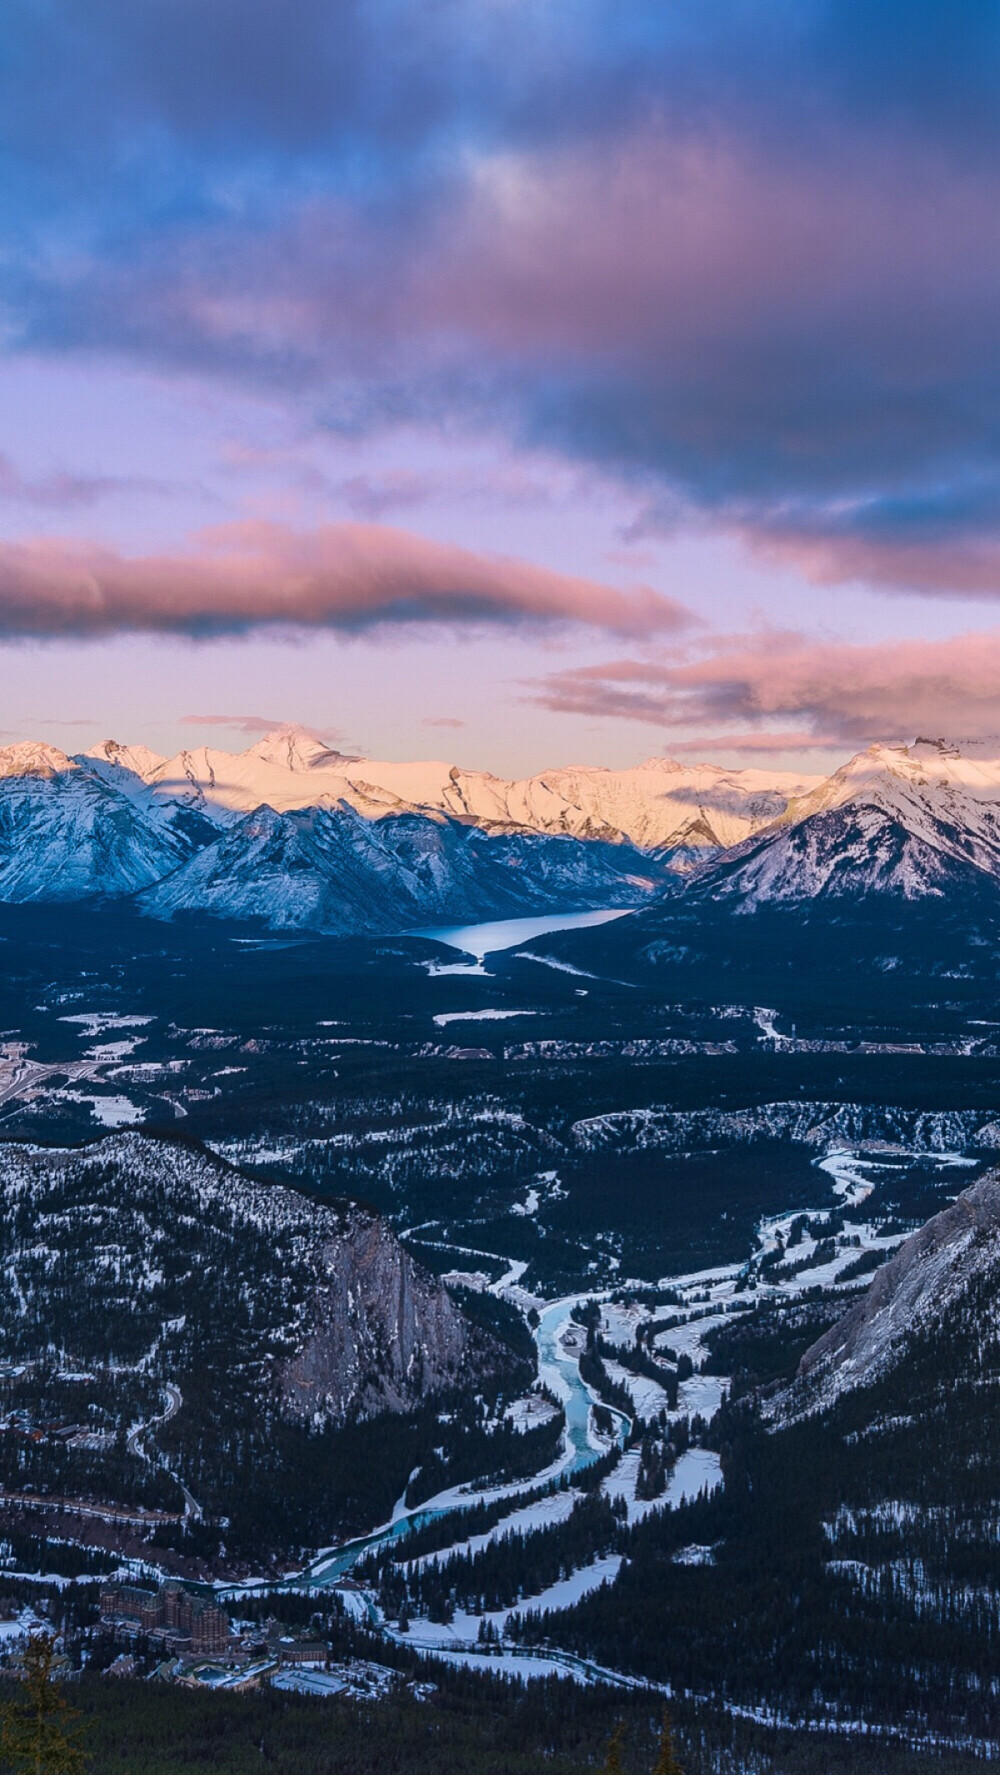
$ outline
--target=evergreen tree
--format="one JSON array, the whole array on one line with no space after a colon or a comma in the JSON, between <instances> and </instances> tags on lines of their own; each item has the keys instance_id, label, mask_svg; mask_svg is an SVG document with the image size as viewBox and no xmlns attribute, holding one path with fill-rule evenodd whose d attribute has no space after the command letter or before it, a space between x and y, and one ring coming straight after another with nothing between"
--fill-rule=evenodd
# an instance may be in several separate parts
<instances>
[{"instance_id":1,"label":"evergreen tree","mask_svg":"<svg viewBox=\"0 0 1000 1775\"><path fill-rule=\"evenodd\" d=\"M602 1775L625 1775L621 1759L621 1746L625 1733L625 1726L622 1722L614 1732L609 1743Z\"/></svg>"},{"instance_id":2,"label":"evergreen tree","mask_svg":"<svg viewBox=\"0 0 1000 1775\"><path fill-rule=\"evenodd\" d=\"M80 1730L71 1724L78 1716L78 1710L71 1708L53 1678L54 1642L49 1634L30 1637L24 1660L24 1702L6 1702L0 1710L0 1764L22 1775L74 1775L83 1768L87 1758L80 1742Z\"/></svg>"},{"instance_id":3,"label":"evergreen tree","mask_svg":"<svg viewBox=\"0 0 1000 1775\"><path fill-rule=\"evenodd\" d=\"M668 1710L664 1709L662 1728L658 1754L652 1775L684 1775L674 1748L672 1721Z\"/></svg>"}]
</instances>

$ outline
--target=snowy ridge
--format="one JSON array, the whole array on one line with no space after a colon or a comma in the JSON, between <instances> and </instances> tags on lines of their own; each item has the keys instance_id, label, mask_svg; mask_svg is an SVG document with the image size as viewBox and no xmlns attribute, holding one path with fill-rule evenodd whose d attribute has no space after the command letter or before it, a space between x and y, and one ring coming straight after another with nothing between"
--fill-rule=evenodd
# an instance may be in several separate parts
<instances>
[{"instance_id":1,"label":"snowy ridge","mask_svg":"<svg viewBox=\"0 0 1000 1775\"><path fill-rule=\"evenodd\" d=\"M864 1297L809 1349L802 1358L796 1380L784 1394L766 1403L765 1415L785 1421L831 1406L843 1393L870 1385L904 1361L913 1339L934 1334L935 1327L959 1308L975 1282L986 1281L992 1288L990 1318L995 1317L996 1295L1000 1285L1000 1172L993 1171L959 1195L954 1202L908 1238L893 1257L879 1270Z\"/></svg>"},{"instance_id":2,"label":"snowy ridge","mask_svg":"<svg viewBox=\"0 0 1000 1775\"><path fill-rule=\"evenodd\" d=\"M488 772L466 770L440 760L396 762L353 757L330 750L299 729L279 729L239 755L205 747L144 765L137 756L144 748L123 748L110 741L84 757L114 753L121 764L128 749L136 756L136 772L156 800L182 801L219 820L267 804L277 811L292 811L327 801L344 802L371 817L399 811L431 812L471 820L488 830L510 830L629 842L647 850L720 848L735 843L781 814L791 797L805 795L820 779L786 773L727 769L712 765L684 766L668 759L650 759L638 767L617 771L594 767L570 767L519 780L501 779Z\"/></svg>"},{"instance_id":3,"label":"snowy ridge","mask_svg":"<svg viewBox=\"0 0 1000 1775\"><path fill-rule=\"evenodd\" d=\"M750 1144L759 1141L787 1140L825 1150L841 1145L940 1154L976 1147L989 1150L1000 1147L1000 1117L976 1111L916 1111L889 1106L799 1100L769 1103L745 1109L680 1111L656 1107L608 1113L576 1122L570 1130L574 1144L587 1151L655 1149L677 1152L713 1146Z\"/></svg>"},{"instance_id":4,"label":"snowy ridge","mask_svg":"<svg viewBox=\"0 0 1000 1775\"><path fill-rule=\"evenodd\" d=\"M262 1398L277 1393L285 1416L320 1423L381 1410L407 1410L425 1395L495 1364L500 1347L462 1316L440 1283L412 1260L378 1216L354 1203L318 1204L285 1187L260 1184L195 1146L126 1132L77 1150L5 1145L0 1152L0 1296L6 1357L31 1360L48 1346L72 1346L76 1361L104 1364L140 1334L169 1370L181 1371L226 1328L234 1374L218 1374L218 1384L256 1388Z\"/></svg>"},{"instance_id":5,"label":"snowy ridge","mask_svg":"<svg viewBox=\"0 0 1000 1775\"><path fill-rule=\"evenodd\" d=\"M776 820L717 860L702 864L689 881L694 897L737 902L742 911L766 903L801 902L823 898L862 899L873 894L909 900L943 896L954 890L1000 882L1000 758L969 758L943 741L918 741L912 748L876 746L857 756L804 796L792 797Z\"/></svg>"}]
</instances>

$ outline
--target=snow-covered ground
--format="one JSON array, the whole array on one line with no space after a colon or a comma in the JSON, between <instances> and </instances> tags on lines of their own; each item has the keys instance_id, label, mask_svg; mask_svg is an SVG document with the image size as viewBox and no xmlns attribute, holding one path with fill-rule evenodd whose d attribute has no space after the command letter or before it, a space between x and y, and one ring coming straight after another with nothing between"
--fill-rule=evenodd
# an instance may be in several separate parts
<instances>
[{"instance_id":1,"label":"snow-covered ground","mask_svg":"<svg viewBox=\"0 0 1000 1775\"><path fill-rule=\"evenodd\" d=\"M516 1286L527 1265L512 1260L492 1289L540 1312L536 1335L540 1381L563 1404L567 1420L563 1450L554 1462L533 1480L487 1487L455 1486L428 1501L415 1514L419 1520L467 1507L473 1501L496 1502L590 1464L612 1445L594 1432L591 1394L580 1378L578 1363L587 1332L572 1316L575 1305L595 1300L601 1308L601 1334L613 1344L631 1347L641 1326L657 1318L678 1320L657 1335L657 1347L691 1359L695 1371L679 1385L676 1408L670 1408L665 1388L606 1359L610 1379L627 1387L639 1414L649 1420L658 1417L711 1420L723 1402L727 1377L703 1372L710 1332L761 1301L794 1298L817 1285L839 1290L841 1271L866 1251L895 1248L900 1236L880 1233L877 1223L855 1222L840 1231L825 1233L826 1208L770 1216L759 1225L754 1250L743 1262L661 1279L660 1289L675 1298L675 1307L649 1306L629 1297L627 1287L570 1297L553 1302L534 1301ZM522 1680L556 1672L584 1683L597 1680L594 1665L548 1647L541 1656L509 1644L486 1649L477 1643L483 1620L501 1637L510 1616L524 1610L558 1611L617 1577L622 1556L615 1553L599 1558L513 1606L479 1616L458 1610L449 1626L413 1618L405 1642L434 1656L480 1668L487 1665ZM624 1502L630 1523L654 1510L681 1505L722 1484L721 1461L714 1450L692 1445L675 1461L660 1499L636 1499L639 1449L627 1449L600 1487L607 1498ZM511 1532L530 1534L566 1521L581 1497L574 1488L554 1491L517 1509L486 1530L414 1563L419 1566L454 1553L472 1555ZM873 1191L886 1157L843 1147L827 1152L816 1161L845 1202L855 1206ZM340 1592L349 1611L395 1638L399 1630L381 1618L373 1595L356 1589ZM335 1584L352 1561L349 1552L333 1549L302 1576L315 1584ZM526 1192L521 1214L536 1213L542 1193L559 1185L556 1173L542 1175ZM535 1394L516 1404L510 1414L515 1422L527 1424L543 1403ZM693 1544L676 1555L679 1564L710 1562L714 1550ZM968 1164L960 1154L920 1154L924 1162L948 1169ZM401 1501L390 1525L364 1542L368 1548L399 1529L406 1508ZM760 1266L760 1258L779 1253L784 1266L803 1265L788 1276ZM821 1222L818 1236L799 1227L794 1245L787 1244L795 1221ZM462 1254L497 1260L497 1252Z\"/></svg>"},{"instance_id":2,"label":"snow-covered ground","mask_svg":"<svg viewBox=\"0 0 1000 1775\"><path fill-rule=\"evenodd\" d=\"M89 1106L95 1118L104 1128L116 1128L136 1125L144 1121L144 1112L130 1099L122 1095L89 1094L81 1091L64 1088L60 1094L63 1099Z\"/></svg>"},{"instance_id":3,"label":"snow-covered ground","mask_svg":"<svg viewBox=\"0 0 1000 1775\"><path fill-rule=\"evenodd\" d=\"M528 1017L538 1015L537 1011L530 1009L514 1009L484 1008L476 1010L442 1013L435 1014L432 1019L435 1025L441 1027L458 1022L491 1021Z\"/></svg>"},{"instance_id":4,"label":"snow-covered ground","mask_svg":"<svg viewBox=\"0 0 1000 1775\"><path fill-rule=\"evenodd\" d=\"M447 1626L421 1618L412 1620L407 1640L413 1647L475 1644L480 1629L480 1620L484 1620L501 1635L510 1616L530 1610L553 1611L569 1607L603 1584L613 1582L621 1566L621 1555L611 1554L577 1570L573 1574L536 1593L525 1597L512 1607L486 1612L482 1617L459 1610Z\"/></svg>"},{"instance_id":5,"label":"snow-covered ground","mask_svg":"<svg viewBox=\"0 0 1000 1775\"><path fill-rule=\"evenodd\" d=\"M127 1014L102 1011L61 1015L58 1020L63 1023L81 1026L82 1035L91 1039L109 1030L133 1029L146 1026L154 1021L153 1016L138 1014Z\"/></svg>"}]
</instances>

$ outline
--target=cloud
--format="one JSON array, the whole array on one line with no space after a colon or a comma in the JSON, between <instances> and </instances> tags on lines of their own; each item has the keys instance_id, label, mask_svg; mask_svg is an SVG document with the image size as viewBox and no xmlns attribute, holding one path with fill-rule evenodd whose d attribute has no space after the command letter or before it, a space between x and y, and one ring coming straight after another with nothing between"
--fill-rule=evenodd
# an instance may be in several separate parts
<instances>
[{"instance_id":1,"label":"cloud","mask_svg":"<svg viewBox=\"0 0 1000 1775\"><path fill-rule=\"evenodd\" d=\"M712 723L716 730L711 738L681 739L685 749L698 751L738 742L741 749L794 749L910 739L918 732L949 736L988 737L997 733L1000 704L1000 628L937 640L852 644L818 641L794 634L768 634L722 640L700 658L676 660L626 658L551 674L533 686L530 699L553 712L596 718L633 720L671 730ZM723 737L732 722L731 739ZM805 724L790 731L788 723Z\"/></svg>"},{"instance_id":2,"label":"cloud","mask_svg":"<svg viewBox=\"0 0 1000 1775\"><path fill-rule=\"evenodd\" d=\"M425 717L420 725L433 728L455 730L464 728L468 725L464 720L452 717Z\"/></svg>"},{"instance_id":3,"label":"cloud","mask_svg":"<svg viewBox=\"0 0 1000 1775\"><path fill-rule=\"evenodd\" d=\"M864 138L777 155L767 141L701 133L647 116L606 137L474 155L465 176L402 214L364 209L338 193L291 200L265 222L240 215L149 244L124 263L84 262L77 274L28 300L28 339L39 348L123 348L143 360L277 388L343 433L366 433L397 424L493 429L631 484L645 502L640 531L694 521L734 532L833 581L861 577L933 591L961 590L967 581L993 593L1000 542L1000 455L994 419L1000 397L1000 239L993 225L999 166L956 166L919 144ZM432 490L419 472L376 484L358 476L343 492L364 519L425 502Z\"/></svg>"},{"instance_id":4,"label":"cloud","mask_svg":"<svg viewBox=\"0 0 1000 1775\"><path fill-rule=\"evenodd\" d=\"M10 1L0 21L5 80L4 179L0 188L0 299L9 350L125 355L146 366L275 391L322 424L352 435L410 423L454 434L468 428L559 453L634 487L647 531L685 519L736 533L825 583L855 579L935 593L1000 591L1000 238L995 223L1000 167L1000 12L978 0L805 0L793 7L760 0L584 1L573 7L407 0L286 0L278 33L269 0ZM348 490L358 517L374 519L432 496L419 475Z\"/></svg>"},{"instance_id":5,"label":"cloud","mask_svg":"<svg viewBox=\"0 0 1000 1775\"><path fill-rule=\"evenodd\" d=\"M692 755L702 759L711 759L713 753L724 750L750 756L770 756L781 753L823 752L838 751L842 744L841 739L833 735L817 735L805 729L771 733L747 732L703 736L693 740L670 739L668 743L671 753L679 755Z\"/></svg>"},{"instance_id":6,"label":"cloud","mask_svg":"<svg viewBox=\"0 0 1000 1775\"><path fill-rule=\"evenodd\" d=\"M919 509L900 512L888 501L828 518L822 511L795 517L784 516L747 526L746 535L753 549L781 566L793 568L816 585L832 585L850 580L894 591L991 599L1000 596L1000 501L995 497L970 514L967 498L957 492L950 502L928 499Z\"/></svg>"},{"instance_id":7,"label":"cloud","mask_svg":"<svg viewBox=\"0 0 1000 1775\"><path fill-rule=\"evenodd\" d=\"M107 547L59 540L0 545L0 637L98 635L127 631L161 632L200 637L244 632L265 626L291 629L325 627L354 633L384 625L579 624L636 635L677 629L694 619L682 606L643 587L627 592L506 557L487 556L388 527L343 523L301 533L276 524L247 521L202 531L194 548L176 555L127 557Z\"/></svg>"},{"instance_id":8,"label":"cloud","mask_svg":"<svg viewBox=\"0 0 1000 1775\"><path fill-rule=\"evenodd\" d=\"M134 476L110 476L60 470L45 476L33 477L24 475L5 454L0 453L0 498L31 506L54 509L93 506L106 497L137 492L161 494L170 491L164 483L149 478Z\"/></svg>"},{"instance_id":9,"label":"cloud","mask_svg":"<svg viewBox=\"0 0 1000 1775\"><path fill-rule=\"evenodd\" d=\"M278 733L302 734L330 745L344 740L346 736L341 731L331 728L320 729L278 719L252 714L196 714L182 717L180 725L200 727L223 727L248 737L258 737Z\"/></svg>"}]
</instances>

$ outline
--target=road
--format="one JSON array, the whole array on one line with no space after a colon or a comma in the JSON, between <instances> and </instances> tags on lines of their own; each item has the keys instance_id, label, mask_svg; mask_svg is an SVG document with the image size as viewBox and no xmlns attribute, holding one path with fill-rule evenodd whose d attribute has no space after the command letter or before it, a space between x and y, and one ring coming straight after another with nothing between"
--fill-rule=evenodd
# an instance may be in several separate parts
<instances>
[{"instance_id":1,"label":"road","mask_svg":"<svg viewBox=\"0 0 1000 1775\"><path fill-rule=\"evenodd\" d=\"M0 1062L0 1106L12 1100L31 1093L52 1076L59 1075L74 1081L93 1077L101 1063L97 1061L73 1061L48 1064L23 1059L12 1062Z\"/></svg>"},{"instance_id":2,"label":"road","mask_svg":"<svg viewBox=\"0 0 1000 1775\"><path fill-rule=\"evenodd\" d=\"M166 1398L164 1410L160 1414L133 1427L127 1438L127 1452L150 1463L151 1459L142 1444L142 1439L146 1433L171 1421L178 1413L183 1403L183 1396L177 1384L167 1382L164 1387ZM203 1517L203 1509L193 1496L180 1475L170 1469L165 1469L179 1486L185 1500L184 1519L200 1521Z\"/></svg>"}]
</instances>

